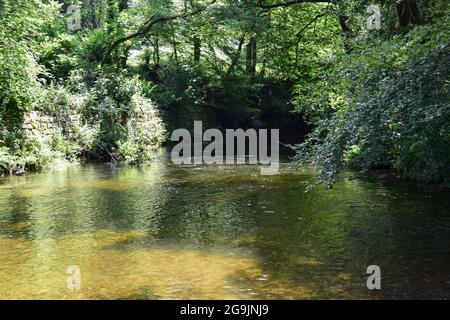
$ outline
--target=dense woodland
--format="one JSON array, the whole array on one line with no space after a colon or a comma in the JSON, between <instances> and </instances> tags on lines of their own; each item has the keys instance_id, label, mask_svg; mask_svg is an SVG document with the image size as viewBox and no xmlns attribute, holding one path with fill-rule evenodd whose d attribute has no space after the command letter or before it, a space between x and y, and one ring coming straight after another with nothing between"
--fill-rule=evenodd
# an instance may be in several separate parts
<instances>
[{"instance_id":1,"label":"dense woodland","mask_svg":"<svg viewBox=\"0 0 450 320\"><path fill-rule=\"evenodd\" d=\"M256 127L281 128L306 134L302 143L293 146L297 152L296 161L319 168L319 182L333 183L338 172L345 167L365 171L377 168L387 168L418 181L450 185L450 108L449 104L450 32L449 2L445 0L308 0L14 0L0 0L0 171L4 174L43 169L57 159L70 161L93 160L140 162L149 160L153 150L164 143L171 129L192 125L192 120L201 119L218 128ZM74 139L66 139L63 133L55 133L50 143L26 136L23 130L23 116L32 109L61 118L74 112L82 115L83 123ZM159 115L138 126L129 125L129 119L137 109L147 109ZM381 29L368 29L369 4L381 7ZM80 28L71 28L74 17L67 9L74 4L81 5Z\"/></svg>"}]
</instances>

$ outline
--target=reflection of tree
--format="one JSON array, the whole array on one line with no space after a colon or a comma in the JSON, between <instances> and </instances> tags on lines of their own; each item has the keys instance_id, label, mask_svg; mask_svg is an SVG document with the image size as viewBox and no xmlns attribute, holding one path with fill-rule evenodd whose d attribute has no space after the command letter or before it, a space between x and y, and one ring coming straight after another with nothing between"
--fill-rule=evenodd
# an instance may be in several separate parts
<instances>
[{"instance_id":1,"label":"reflection of tree","mask_svg":"<svg viewBox=\"0 0 450 320\"><path fill-rule=\"evenodd\" d=\"M117 272L131 261L144 270L149 261L155 263L154 273L167 262L167 268L176 266L170 259L184 257L195 268L189 246L198 247L194 257L210 256L220 267L225 256L236 261L244 255L252 259L245 272L229 272L226 279L234 288L244 287L269 298L275 290L279 297L317 297L322 298L382 296L387 297L445 297L448 291L450 224L446 211L450 204L444 192L430 193L396 180L394 184L387 178L343 180L328 191L317 189L305 194L304 189L307 176L292 173L263 178L239 167L231 170L173 167L163 164L134 168L87 167L63 173L39 174L0 187L0 235L13 236L11 243L19 241L26 252L12 276L19 278L63 268L66 264L77 264L80 257L92 257L102 252L104 260L116 255L123 258L123 264L109 267ZM365 287L367 265L379 265L382 271L382 292L369 292ZM88 258L83 265L90 270L103 267L98 260ZM173 242L176 246L152 246L155 238ZM16 253L13 246L0 252L8 256ZM218 244L227 250L223 256L216 256ZM35 285L46 283L41 276ZM23 267L32 264L31 271ZM145 256L150 260L140 261ZM126 238L122 233L130 233Z\"/></svg>"},{"instance_id":2,"label":"reflection of tree","mask_svg":"<svg viewBox=\"0 0 450 320\"><path fill-rule=\"evenodd\" d=\"M168 238L180 239L191 244L207 244L221 242L226 244L229 240L244 234L251 233L254 225L253 217L246 213L245 198L249 194L236 192L234 186L222 181L218 181L213 176L209 180L208 175L218 174L205 172L198 174L185 171L180 179L172 185L173 191L169 195L170 199L167 203L164 216L161 221L161 235Z\"/></svg>"},{"instance_id":3,"label":"reflection of tree","mask_svg":"<svg viewBox=\"0 0 450 320\"><path fill-rule=\"evenodd\" d=\"M9 235L17 236L27 234L29 229L28 223L30 216L31 201L26 197L16 195L13 190L10 190L6 189L0 191L0 236Z\"/></svg>"},{"instance_id":4,"label":"reflection of tree","mask_svg":"<svg viewBox=\"0 0 450 320\"><path fill-rule=\"evenodd\" d=\"M310 288L316 288L323 297L382 295L386 297L444 297L449 287L448 283L449 251L445 243L450 243L450 228L442 227L447 220L445 211L449 204L444 194L434 193L434 198L424 202L424 192L413 186L403 185L397 180L393 183L379 177L372 181L346 179L336 185L334 189L327 191L315 190L307 194L301 193L302 185L298 188L293 184L279 185L269 193L265 194L266 203L277 204L274 215L259 215L257 226L256 252L267 273L278 279L302 283L308 283ZM367 265L379 265L382 271L384 291L372 292L365 288ZM343 278L338 276L344 273L349 275L348 280ZM433 217L432 211L440 213ZM340 293L334 290L340 286Z\"/></svg>"},{"instance_id":5,"label":"reflection of tree","mask_svg":"<svg viewBox=\"0 0 450 320\"><path fill-rule=\"evenodd\" d=\"M377 213L380 209L376 204L377 197L370 194L370 190L359 184L346 180L336 186L333 190L325 191L317 189L305 194L304 184L298 183L306 179L301 177L291 183L283 184L276 180L285 178L277 177L269 184L276 187L264 194L265 203L271 204L271 214L264 214L265 209L258 215L257 254L270 275L281 280L307 284L311 288L315 288L324 297L348 296L365 294L365 269L368 264L374 264L369 245L376 242L382 252L389 248L389 242L382 242L383 234L389 233L390 228L389 221L378 218ZM347 283L337 276L343 272L352 275ZM342 286L346 287L340 291L329 291Z\"/></svg>"},{"instance_id":6,"label":"reflection of tree","mask_svg":"<svg viewBox=\"0 0 450 320\"><path fill-rule=\"evenodd\" d=\"M126 167L110 172L103 173L103 177L95 177L91 183L87 185L83 192L88 193L83 199L86 206L85 211L94 212L93 220L95 229L99 228L116 230L131 229L142 230L147 229L154 233L158 231L159 217L159 209L164 207L167 197L163 179L165 168L157 164L138 168L130 167Z\"/></svg>"},{"instance_id":7,"label":"reflection of tree","mask_svg":"<svg viewBox=\"0 0 450 320\"><path fill-rule=\"evenodd\" d=\"M450 241L450 222L448 218L448 208L450 204L448 196L443 190L433 189L425 189L415 184L386 175L379 178L370 185L375 192L378 202L384 204L383 209L378 211L377 218L381 223L388 221L390 230L374 229L373 233L378 232L378 237L372 237L372 247L371 254L384 264L380 265L384 271L384 281L385 287L393 297L414 298L446 298L450 289L450 277L448 271L450 264L450 250L447 245ZM380 187L374 189L374 182Z\"/></svg>"}]
</instances>

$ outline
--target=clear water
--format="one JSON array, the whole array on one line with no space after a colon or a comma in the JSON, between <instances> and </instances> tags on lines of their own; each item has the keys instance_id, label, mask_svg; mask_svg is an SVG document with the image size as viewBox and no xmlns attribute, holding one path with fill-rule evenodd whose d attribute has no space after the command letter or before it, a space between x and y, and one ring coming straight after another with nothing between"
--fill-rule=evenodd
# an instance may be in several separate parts
<instances>
[{"instance_id":1,"label":"clear water","mask_svg":"<svg viewBox=\"0 0 450 320\"><path fill-rule=\"evenodd\" d=\"M448 191L432 188L423 188L381 173L365 179L348 172L332 190L317 189L305 194L304 190L308 181L314 181L314 176L287 163L282 165L280 175L262 177L256 166L203 166L175 167L162 158L155 163L139 167L113 167L106 165L93 165L73 168L63 172L52 172L0 179L0 299L310 299L450 298L450 199ZM382 273L381 290L367 290L367 265L379 265ZM67 268L71 265L79 266L81 273L81 290L70 290L66 288Z\"/></svg>"}]
</instances>

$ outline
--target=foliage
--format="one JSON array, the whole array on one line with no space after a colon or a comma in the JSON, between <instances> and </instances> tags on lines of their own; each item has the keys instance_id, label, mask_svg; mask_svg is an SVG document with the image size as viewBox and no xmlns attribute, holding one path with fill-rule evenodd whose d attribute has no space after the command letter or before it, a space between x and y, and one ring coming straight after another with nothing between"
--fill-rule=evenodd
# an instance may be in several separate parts
<instances>
[{"instance_id":1,"label":"foliage","mask_svg":"<svg viewBox=\"0 0 450 320\"><path fill-rule=\"evenodd\" d=\"M448 34L449 17L447 17L430 25L414 28L404 36L396 36L389 40L374 40L365 46L363 51L356 51L349 55L342 55L332 73L324 76L319 83L321 88L329 87L334 89L313 93L320 98L316 100L316 108L309 112L316 126L308 141L299 147L299 156L323 165L320 181L327 180L332 183L336 174L342 167L349 166L365 170L376 167L389 167L421 181L436 182L450 181L450 144L449 125L450 121L448 76L449 72L450 53ZM304 98L299 98L297 102L299 110L305 110Z\"/></svg>"},{"instance_id":2,"label":"foliage","mask_svg":"<svg viewBox=\"0 0 450 320\"><path fill-rule=\"evenodd\" d=\"M139 163L153 158L156 148L164 142L165 138L165 130L164 125L158 115L154 105L150 100L138 95L134 95L132 98L132 103L134 111L132 115L132 119L127 124L127 136L126 140L118 141L118 155L120 159L129 163Z\"/></svg>"},{"instance_id":3,"label":"foliage","mask_svg":"<svg viewBox=\"0 0 450 320\"><path fill-rule=\"evenodd\" d=\"M88 91L81 112L86 122L92 125L99 123L99 132L95 143L96 149L92 150L95 155L102 158L109 157L114 161L123 160L134 162L148 160L151 156L151 152L163 142L164 129L158 117L150 100L142 96L142 85L140 79L127 77L126 73L116 73L112 74L100 73L93 85ZM134 118L140 113L143 112L144 121L136 122Z\"/></svg>"},{"instance_id":4,"label":"foliage","mask_svg":"<svg viewBox=\"0 0 450 320\"><path fill-rule=\"evenodd\" d=\"M449 6L445 0L338 0L330 2L304 1L203 0L185 1L110 0L104 1L0 0L0 165L4 171L43 167L56 158L140 162L149 159L154 149L164 143L166 128L187 127L195 120L206 120L216 127L247 127L256 122L286 124L283 130L302 132L308 129L300 122L294 125L286 120L289 108L308 120L312 131L305 142L297 147L299 160L322 168L319 182L326 181L331 185L341 168L350 167L365 171L376 167L387 167L422 181L439 182L449 180L448 44ZM61 129L55 131L49 142L25 135L23 128L24 115L31 110L38 110L57 119ZM81 30L69 30L65 11L70 4L81 4ZM379 5L382 15L381 30L367 30L367 9L368 5ZM396 8L400 3L417 4L418 19L405 24ZM79 114L83 117L69 135L65 128L70 117Z\"/></svg>"}]
</instances>

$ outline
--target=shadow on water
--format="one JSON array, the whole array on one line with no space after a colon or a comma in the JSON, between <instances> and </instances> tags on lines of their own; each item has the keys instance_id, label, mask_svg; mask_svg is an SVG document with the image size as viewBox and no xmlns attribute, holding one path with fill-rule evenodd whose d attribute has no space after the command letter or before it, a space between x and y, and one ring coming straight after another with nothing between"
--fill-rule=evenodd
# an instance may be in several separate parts
<instances>
[{"instance_id":1,"label":"shadow on water","mask_svg":"<svg viewBox=\"0 0 450 320\"><path fill-rule=\"evenodd\" d=\"M282 165L280 174L275 176L261 176L257 166L194 166L174 167L161 158L153 164L132 168L101 165L81 167L62 172L34 174L26 177L9 177L0 182L0 273L0 298L159 299L226 299L399 298L448 298L450 291L449 260L450 226L448 194L441 190L417 187L383 173L371 178L355 177L348 172L331 191L317 189L304 194L306 183L315 179L311 173L301 171L287 163ZM370 265L380 265L382 272L382 290L371 291L366 288L366 268ZM70 265L79 265L82 277L82 289L77 291L66 290L66 268Z\"/></svg>"}]
</instances>

